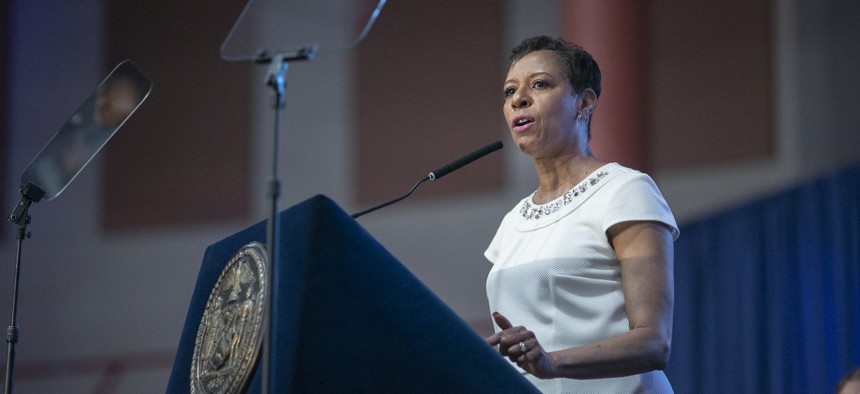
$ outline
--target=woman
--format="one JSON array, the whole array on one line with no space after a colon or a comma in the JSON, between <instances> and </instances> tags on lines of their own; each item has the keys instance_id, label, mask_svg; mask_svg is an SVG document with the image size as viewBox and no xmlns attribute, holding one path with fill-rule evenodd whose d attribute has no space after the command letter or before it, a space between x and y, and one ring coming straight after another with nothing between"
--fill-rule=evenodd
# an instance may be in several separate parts
<instances>
[{"instance_id":1,"label":"woman","mask_svg":"<svg viewBox=\"0 0 860 394\"><path fill-rule=\"evenodd\" d=\"M486 285L497 333L485 339L525 373L527 378L543 392L672 393L671 387L663 372L670 354L673 300L673 241L679 233L671 212L651 178L637 171L596 159L589 150L590 120L600 96L600 72L596 63L584 49L564 41L543 36L527 39L513 50L504 89L504 114L516 145L533 160L539 183L538 189L507 213L485 254L493 264Z\"/></svg>"}]
</instances>

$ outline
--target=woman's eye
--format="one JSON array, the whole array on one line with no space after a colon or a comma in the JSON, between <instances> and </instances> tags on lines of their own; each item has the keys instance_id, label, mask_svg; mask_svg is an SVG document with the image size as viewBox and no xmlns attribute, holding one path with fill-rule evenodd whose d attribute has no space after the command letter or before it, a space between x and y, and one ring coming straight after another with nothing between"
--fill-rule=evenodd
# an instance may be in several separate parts
<instances>
[{"instance_id":1,"label":"woman's eye","mask_svg":"<svg viewBox=\"0 0 860 394\"><path fill-rule=\"evenodd\" d=\"M550 85L546 82L541 80L538 80L533 83L533 87L536 88L544 88L549 86Z\"/></svg>"},{"instance_id":2,"label":"woman's eye","mask_svg":"<svg viewBox=\"0 0 860 394\"><path fill-rule=\"evenodd\" d=\"M506 97L510 97L515 93L515 89L512 87L508 88L507 87L504 91L504 96Z\"/></svg>"}]
</instances>

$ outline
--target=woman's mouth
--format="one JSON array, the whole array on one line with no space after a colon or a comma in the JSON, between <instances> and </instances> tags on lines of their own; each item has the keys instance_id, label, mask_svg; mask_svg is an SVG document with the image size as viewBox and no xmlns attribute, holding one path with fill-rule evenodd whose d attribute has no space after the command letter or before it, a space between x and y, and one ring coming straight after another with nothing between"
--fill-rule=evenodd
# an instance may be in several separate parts
<instances>
[{"instance_id":1,"label":"woman's mouth","mask_svg":"<svg viewBox=\"0 0 860 394\"><path fill-rule=\"evenodd\" d=\"M532 126L535 122L534 118L526 116L519 116L514 118L511 124L513 132L521 132L526 130Z\"/></svg>"}]
</instances>

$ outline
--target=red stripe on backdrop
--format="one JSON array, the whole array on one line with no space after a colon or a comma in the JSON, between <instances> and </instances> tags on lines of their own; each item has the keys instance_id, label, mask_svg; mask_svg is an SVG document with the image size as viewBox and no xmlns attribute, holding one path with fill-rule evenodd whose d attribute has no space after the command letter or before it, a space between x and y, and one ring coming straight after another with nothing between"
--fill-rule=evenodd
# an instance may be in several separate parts
<instances>
[{"instance_id":1,"label":"red stripe on backdrop","mask_svg":"<svg viewBox=\"0 0 860 394\"><path fill-rule=\"evenodd\" d=\"M604 0L600 1L579 0L561 2L563 18L563 36L585 48L597 61L602 73L602 92L592 120L592 150L600 160L614 161L639 170L648 171L650 167L649 154L649 136L646 105L648 72L647 65L647 28L648 2L620 0Z\"/></svg>"},{"instance_id":2,"label":"red stripe on backdrop","mask_svg":"<svg viewBox=\"0 0 860 394\"><path fill-rule=\"evenodd\" d=\"M14 374L16 381L23 380L31 381L53 379L67 377L100 376L100 380L93 393L113 393L121 381L124 374L155 369L168 369L172 366L175 355L175 350L169 351L158 351L77 358L16 363Z\"/></svg>"}]
</instances>

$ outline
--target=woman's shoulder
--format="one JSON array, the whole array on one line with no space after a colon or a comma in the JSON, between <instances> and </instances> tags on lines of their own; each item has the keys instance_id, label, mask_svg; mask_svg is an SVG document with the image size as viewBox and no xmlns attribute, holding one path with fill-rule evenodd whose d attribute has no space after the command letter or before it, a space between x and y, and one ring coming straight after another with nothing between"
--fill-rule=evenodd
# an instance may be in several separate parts
<instances>
[{"instance_id":1,"label":"woman's shoulder","mask_svg":"<svg viewBox=\"0 0 860 394\"><path fill-rule=\"evenodd\" d=\"M640 171L632 168L626 167L618 163L613 162L605 165L598 170L608 174L612 174L614 182L611 182L615 188L624 187L628 187L631 185L638 185L657 189L657 185L649 174Z\"/></svg>"},{"instance_id":2,"label":"woman's shoulder","mask_svg":"<svg viewBox=\"0 0 860 394\"><path fill-rule=\"evenodd\" d=\"M679 231L673 215L665 199L656 183L648 174L613 163L612 169L606 171L616 171L616 176L605 186L606 197L603 201L606 205L606 216L604 222L605 229L616 223L639 220L654 221L665 223L671 230L673 239L678 239Z\"/></svg>"},{"instance_id":3,"label":"woman's shoulder","mask_svg":"<svg viewBox=\"0 0 860 394\"><path fill-rule=\"evenodd\" d=\"M615 172L622 176L627 177L640 177L642 176L651 178L648 174L633 168L627 167L616 162L610 162L601 167L598 171L611 172Z\"/></svg>"}]
</instances>

